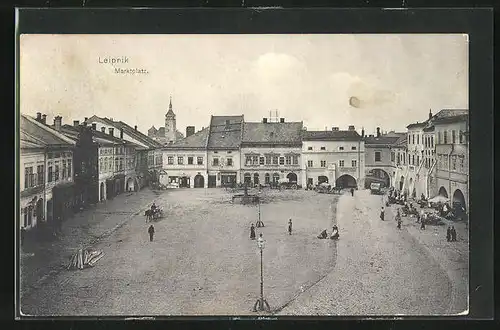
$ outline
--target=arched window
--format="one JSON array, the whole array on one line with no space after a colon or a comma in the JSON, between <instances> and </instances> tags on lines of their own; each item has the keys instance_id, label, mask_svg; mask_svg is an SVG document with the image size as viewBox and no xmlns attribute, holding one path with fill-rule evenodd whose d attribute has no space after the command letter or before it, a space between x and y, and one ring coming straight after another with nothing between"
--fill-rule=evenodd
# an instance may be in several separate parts
<instances>
[{"instance_id":1,"label":"arched window","mask_svg":"<svg viewBox=\"0 0 500 330\"><path fill-rule=\"evenodd\" d=\"M265 184L269 184L270 182L270 175L271 174L267 173L265 175Z\"/></svg>"}]
</instances>

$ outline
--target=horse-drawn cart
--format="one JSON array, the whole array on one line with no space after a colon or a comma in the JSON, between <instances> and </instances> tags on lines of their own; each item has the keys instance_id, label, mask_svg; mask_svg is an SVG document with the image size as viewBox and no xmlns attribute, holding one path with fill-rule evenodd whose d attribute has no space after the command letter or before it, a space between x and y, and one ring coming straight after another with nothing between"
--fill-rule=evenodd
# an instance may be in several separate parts
<instances>
[{"instance_id":1,"label":"horse-drawn cart","mask_svg":"<svg viewBox=\"0 0 500 330\"><path fill-rule=\"evenodd\" d=\"M164 214L162 209L158 208L154 208L156 209L149 209L145 211L146 221L156 220L162 218L163 218Z\"/></svg>"}]
</instances>

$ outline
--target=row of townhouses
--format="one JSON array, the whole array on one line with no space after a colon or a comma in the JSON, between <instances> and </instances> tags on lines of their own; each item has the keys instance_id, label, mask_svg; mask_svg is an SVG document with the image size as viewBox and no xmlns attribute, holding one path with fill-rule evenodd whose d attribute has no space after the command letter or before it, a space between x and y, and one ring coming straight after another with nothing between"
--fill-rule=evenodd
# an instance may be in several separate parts
<instances>
[{"instance_id":1,"label":"row of townhouses","mask_svg":"<svg viewBox=\"0 0 500 330\"><path fill-rule=\"evenodd\" d=\"M61 116L55 116L53 126L46 123L46 115L38 113L36 117L21 115L19 140L20 158L20 227L28 230L38 225L42 228L48 225L56 226L76 212L90 205L110 199L126 191L137 191L152 182L159 182L163 171L163 156L162 145L138 131L137 126L133 128L123 122L95 116L86 119L81 123L75 119L72 125L63 125Z\"/></svg>"}]
</instances>

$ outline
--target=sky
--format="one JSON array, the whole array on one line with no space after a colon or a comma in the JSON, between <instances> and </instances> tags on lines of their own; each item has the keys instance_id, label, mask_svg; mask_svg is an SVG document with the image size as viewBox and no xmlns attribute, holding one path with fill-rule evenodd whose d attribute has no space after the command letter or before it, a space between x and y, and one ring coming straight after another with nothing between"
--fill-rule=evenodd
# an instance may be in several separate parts
<instances>
[{"instance_id":1,"label":"sky","mask_svg":"<svg viewBox=\"0 0 500 330\"><path fill-rule=\"evenodd\" d=\"M211 115L245 115L245 121L260 121L272 111L276 111L287 121L303 121L308 130L323 130L335 126L344 129L353 124L359 132L363 126L367 134L375 133L377 126L383 131L406 131L407 124L426 120L430 109L435 113L441 109L468 108L468 39L466 35L358 35L354 34L252 35L22 35L20 43L20 113L35 116L39 112L47 114L47 121L52 124L54 116L60 115L64 125L95 115L123 121L145 133L153 125L157 128L164 126L164 118L171 97L179 131L185 133L185 126L192 125L198 130L209 125ZM125 74L116 73L115 68L140 70L147 73ZM110 58L127 58L127 63L101 63Z\"/></svg>"}]
</instances>

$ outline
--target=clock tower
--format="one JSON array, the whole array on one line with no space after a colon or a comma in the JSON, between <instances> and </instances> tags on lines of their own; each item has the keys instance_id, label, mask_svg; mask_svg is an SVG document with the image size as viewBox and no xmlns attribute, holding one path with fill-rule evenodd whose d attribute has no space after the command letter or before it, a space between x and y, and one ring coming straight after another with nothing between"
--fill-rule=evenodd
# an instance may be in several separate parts
<instances>
[{"instance_id":1,"label":"clock tower","mask_svg":"<svg viewBox=\"0 0 500 330\"><path fill-rule=\"evenodd\" d=\"M176 131L177 133L176 124L176 116L172 109L172 98L170 97L169 109L165 116L165 137L167 141L167 143L175 143L176 141Z\"/></svg>"}]
</instances>

